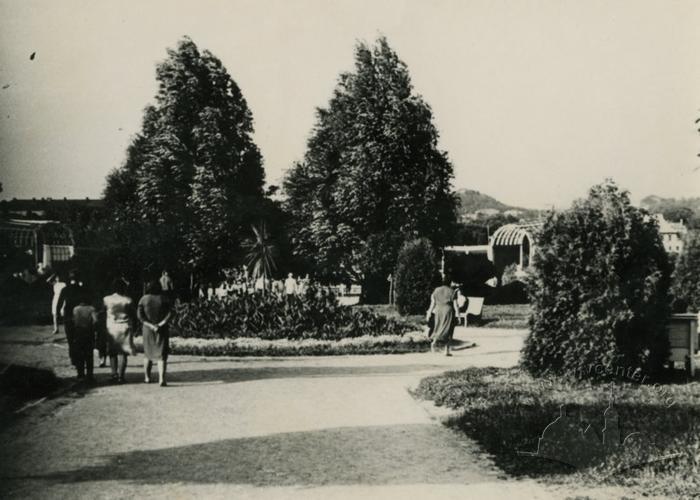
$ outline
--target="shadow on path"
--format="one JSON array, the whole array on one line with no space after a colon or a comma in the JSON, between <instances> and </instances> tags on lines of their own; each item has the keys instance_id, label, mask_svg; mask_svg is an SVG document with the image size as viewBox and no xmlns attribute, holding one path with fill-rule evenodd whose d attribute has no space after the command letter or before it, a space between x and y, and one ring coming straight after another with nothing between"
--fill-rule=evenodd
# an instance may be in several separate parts
<instances>
[{"instance_id":1,"label":"shadow on path","mask_svg":"<svg viewBox=\"0 0 700 500\"><path fill-rule=\"evenodd\" d=\"M207 443L162 449L127 452L106 456L104 464L53 473L3 477L2 482L37 480L55 484L66 484L110 480L135 482L139 484L184 483L220 483L253 485L257 486L378 484L454 483L465 484L494 479L477 461L469 444L449 430L430 424L405 425L338 428L307 432L284 433L250 438L230 439Z\"/></svg>"},{"instance_id":2,"label":"shadow on path","mask_svg":"<svg viewBox=\"0 0 700 500\"><path fill-rule=\"evenodd\" d=\"M168 373L168 383L176 388L178 382L186 383L197 382L220 381L226 383L232 383L271 379L345 377L396 376L426 371L450 369L441 364L422 364L374 366L294 366L284 367L280 366L254 367L248 366L242 367L230 366L232 367L188 370L184 369L175 370Z\"/></svg>"}]
</instances>

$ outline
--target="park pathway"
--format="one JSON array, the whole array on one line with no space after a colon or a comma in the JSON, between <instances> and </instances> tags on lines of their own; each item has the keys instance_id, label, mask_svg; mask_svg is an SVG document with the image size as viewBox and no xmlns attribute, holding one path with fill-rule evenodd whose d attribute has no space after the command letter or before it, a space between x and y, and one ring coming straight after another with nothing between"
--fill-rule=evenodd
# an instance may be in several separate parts
<instances>
[{"instance_id":1,"label":"park pathway","mask_svg":"<svg viewBox=\"0 0 700 500\"><path fill-rule=\"evenodd\" d=\"M424 406L413 399L407 391L427 375L468 366L512 366L516 361L524 332L509 330L464 330L460 333L476 341L480 347L456 352L452 358L431 354L287 358L209 358L173 356L169 388L143 384L137 366L132 366L125 385L100 385L87 391L70 394L38 405L0 434L0 498L132 498L151 495L161 498L463 498L564 498L563 494L530 481L507 480L471 441L441 425ZM106 380L107 371L98 371L98 380Z\"/></svg>"}]
</instances>

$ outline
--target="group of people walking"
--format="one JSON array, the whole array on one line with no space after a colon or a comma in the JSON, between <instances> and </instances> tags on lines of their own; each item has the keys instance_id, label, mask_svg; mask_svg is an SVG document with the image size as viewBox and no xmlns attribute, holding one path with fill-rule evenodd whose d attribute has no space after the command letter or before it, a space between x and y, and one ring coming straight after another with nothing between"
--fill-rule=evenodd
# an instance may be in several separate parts
<instances>
[{"instance_id":1,"label":"group of people walking","mask_svg":"<svg viewBox=\"0 0 700 500\"><path fill-rule=\"evenodd\" d=\"M58 333L58 317L63 314L65 331L71 363L75 366L79 379L94 380L94 369L93 352L96 347L110 361L112 382L123 383L129 356L135 355L134 336L140 322L144 351L144 382L150 383L153 363L157 363L159 384L166 386L166 366L169 349L169 336L168 325L172 317L172 304L168 294L163 291L162 280L154 280L146 285L145 293L136 305L128 293L128 285L124 279L116 279L112 285L112 293L102 298L99 305L80 281L76 272L72 270L67 283L61 285L61 278L55 277L52 310L54 317L54 332Z\"/></svg>"}]
</instances>

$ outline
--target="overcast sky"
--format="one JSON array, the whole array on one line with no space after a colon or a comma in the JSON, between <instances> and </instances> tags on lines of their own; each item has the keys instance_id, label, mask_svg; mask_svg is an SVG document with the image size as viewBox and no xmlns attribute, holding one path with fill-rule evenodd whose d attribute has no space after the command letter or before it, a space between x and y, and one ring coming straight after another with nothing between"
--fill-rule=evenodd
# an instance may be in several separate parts
<instances>
[{"instance_id":1,"label":"overcast sky","mask_svg":"<svg viewBox=\"0 0 700 500\"><path fill-rule=\"evenodd\" d=\"M5 188L0 197L99 197L108 171L123 162L129 138L139 130L143 108L156 95L155 66L184 34L220 58L244 93L255 119L255 140L263 153L268 182L277 184L291 163L302 158L317 106L326 106L340 71L352 69L354 44L359 39L371 42L382 33L408 66L416 89L432 107L442 147L455 166L455 187L477 189L508 203L530 207L565 206L586 193L589 186L611 176L637 199L649 194L678 197L700 195L700 139L693 121L700 116L700 1L640 1L356 0L158 1L0 0L0 179Z\"/></svg>"}]
</instances>

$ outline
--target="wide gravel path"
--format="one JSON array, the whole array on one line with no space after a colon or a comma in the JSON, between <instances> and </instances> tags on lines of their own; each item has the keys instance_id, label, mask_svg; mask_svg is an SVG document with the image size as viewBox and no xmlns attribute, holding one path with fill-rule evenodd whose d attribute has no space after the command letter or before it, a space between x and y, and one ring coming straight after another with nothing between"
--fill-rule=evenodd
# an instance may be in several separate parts
<instances>
[{"instance_id":1,"label":"wide gravel path","mask_svg":"<svg viewBox=\"0 0 700 500\"><path fill-rule=\"evenodd\" d=\"M510 366L516 363L524 331L461 329L457 336L477 341L479 347L455 352L452 358L431 354L287 358L209 358L174 356L170 365L170 385L164 388L141 383L140 356L133 358L125 385L106 385L107 369L98 370L99 386L39 403L0 434L0 498L133 498L147 495L162 498L491 498L566 498L565 492L545 487L534 482L508 479L469 440L439 424L430 408L415 401L408 392L421 378L442 371L473 366ZM42 354L65 355L59 346L32 341L17 345L22 332L0 330L0 360L12 356L42 364ZM56 340L36 327L25 339Z\"/></svg>"}]
</instances>

